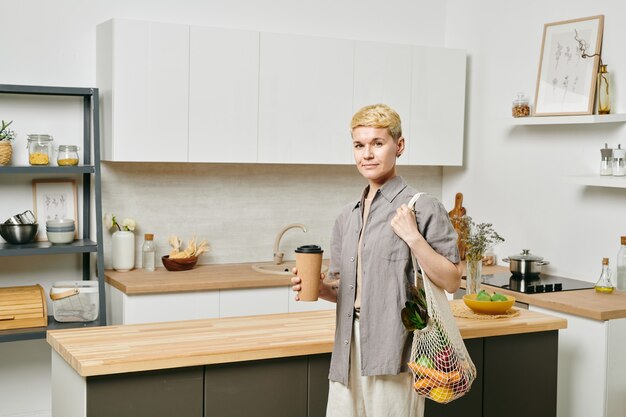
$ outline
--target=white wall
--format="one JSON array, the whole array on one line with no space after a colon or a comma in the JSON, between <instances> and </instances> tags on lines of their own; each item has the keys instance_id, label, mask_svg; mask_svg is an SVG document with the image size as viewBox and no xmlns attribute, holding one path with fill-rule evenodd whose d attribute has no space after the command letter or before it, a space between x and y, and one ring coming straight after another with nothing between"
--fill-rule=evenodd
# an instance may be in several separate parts
<instances>
[{"instance_id":1,"label":"white wall","mask_svg":"<svg viewBox=\"0 0 626 417\"><path fill-rule=\"evenodd\" d=\"M443 46L445 26L445 2L429 2L422 0L389 0L383 3L373 0L334 1L330 0L223 0L205 1L178 0L90 1L72 0L42 1L25 0L21 1L0 1L3 19L3 34L0 38L2 57L1 83L87 87L95 85L95 29L97 24L114 17L222 27L434 46ZM364 184L351 167L308 166L164 164L107 164L103 165L103 204L105 211L136 218L143 232L155 232L162 252L166 237L172 232L186 238L193 233L208 239L215 249L203 262L230 262L269 259L275 232L287 222L304 222L311 228L308 234L291 230L285 237L284 246L288 248L300 242L319 241L325 246L335 212ZM44 340L0 344L0 416L48 416L50 412L50 352ZM42 257L0 258L0 286L19 285L22 280L42 282L47 287L62 274L66 280L76 267L74 257ZM65 118L34 115L28 111L11 111L12 105L0 99L0 119L16 119L14 126L20 136L16 148L25 145L26 133L55 133L58 143L78 143L71 123L59 122ZM0 217L5 218L31 204L30 195L11 183L24 180L6 177L0 179L3 187L0 196ZM402 168L401 172L413 185L440 196L441 168ZM238 211L241 206L252 210ZM66 106L72 111L74 104Z\"/></svg>"},{"instance_id":2,"label":"white wall","mask_svg":"<svg viewBox=\"0 0 626 417\"><path fill-rule=\"evenodd\" d=\"M562 182L561 176L572 174L599 173L600 149L606 141L611 147L626 146L625 128L622 124L587 126L583 125L511 126L511 102L518 91L524 91L530 98L534 95L544 23L605 14L603 62L607 64L613 78L613 112L626 112L625 93L626 55L623 50L626 28L622 18L626 12L626 3L614 0L598 3L576 0L505 2L495 0L475 1L452 0L447 2L446 46L466 49L469 55L468 92L466 119L465 164L460 168L444 168L443 201L451 201L457 191L463 192L465 205L469 215L482 222L491 222L507 241L495 248L500 258L520 252L523 247L551 262L548 272L595 282L599 276L602 257L609 257L611 262L615 262L620 235L626 235L626 189L587 188Z\"/></svg>"}]
</instances>

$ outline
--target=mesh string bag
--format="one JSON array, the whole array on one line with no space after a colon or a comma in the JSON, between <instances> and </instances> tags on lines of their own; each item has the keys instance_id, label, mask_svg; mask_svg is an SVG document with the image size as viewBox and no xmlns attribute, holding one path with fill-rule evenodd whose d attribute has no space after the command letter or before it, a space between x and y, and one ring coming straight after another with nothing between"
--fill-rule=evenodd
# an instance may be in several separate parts
<instances>
[{"instance_id":1,"label":"mesh string bag","mask_svg":"<svg viewBox=\"0 0 626 417\"><path fill-rule=\"evenodd\" d=\"M468 353L453 315L444 290L433 284L423 271L418 273L421 269L416 258L412 256L415 286L419 288L420 280L423 285L423 297L426 303L428 318L426 327L413 331L413 337L410 360L408 365L413 375L414 388L417 393L439 403L448 403L468 393L476 376L476 368ZM421 193L415 195L409 204L412 209Z\"/></svg>"}]
</instances>

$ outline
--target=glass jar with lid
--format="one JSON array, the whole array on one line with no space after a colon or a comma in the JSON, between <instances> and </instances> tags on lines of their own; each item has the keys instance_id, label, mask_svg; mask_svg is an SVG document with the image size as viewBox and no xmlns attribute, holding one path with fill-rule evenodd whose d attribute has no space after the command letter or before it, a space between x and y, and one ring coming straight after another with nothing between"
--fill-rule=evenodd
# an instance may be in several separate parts
<instances>
[{"instance_id":1,"label":"glass jar with lid","mask_svg":"<svg viewBox=\"0 0 626 417\"><path fill-rule=\"evenodd\" d=\"M46 134L29 134L27 139L28 143L27 147L29 152L29 165L49 165L52 153L52 146L53 136Z\"/></svg>"},{"instance_id":2,"label":"glass jar with lid","mask_svg":"<svg viewBox=\"0 0 626 417\"><path fill-rule=\"evenodd\" d=\"M75 145L59 145L57 152L57 162L58 166L74 166L78 165L79 161L79 155L78 153L79 147Z\"/></svg>"},{"instance_id":3,"label":"glass jar with lid","mask_svg":"<svg viewBox=\"0 0 626 417\"><path fill-rule=\"evenodd\" d=\"M512 117L525 117L530 115L530 110L529 101L527 97L525 96L523 92L518 92L517 97L513 100L512 107Z\"/></svg>"}]
</instances>

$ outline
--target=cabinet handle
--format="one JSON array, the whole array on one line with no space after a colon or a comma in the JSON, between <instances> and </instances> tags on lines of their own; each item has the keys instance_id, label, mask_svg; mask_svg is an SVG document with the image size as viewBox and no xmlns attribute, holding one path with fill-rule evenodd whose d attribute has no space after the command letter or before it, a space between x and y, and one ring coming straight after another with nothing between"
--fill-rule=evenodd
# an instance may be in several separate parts
<instances>
[{"instance_id":1,"label":"cabinet handle","mask_svg":"<svg viewBox=\"0 0 626 417\"><path fill-rule=\"evenodd\" d=\"M0 321L5 321L14 320L15 318L15 316L2 316L4 317L0 317Z\"/></svg>"}]
</instances>

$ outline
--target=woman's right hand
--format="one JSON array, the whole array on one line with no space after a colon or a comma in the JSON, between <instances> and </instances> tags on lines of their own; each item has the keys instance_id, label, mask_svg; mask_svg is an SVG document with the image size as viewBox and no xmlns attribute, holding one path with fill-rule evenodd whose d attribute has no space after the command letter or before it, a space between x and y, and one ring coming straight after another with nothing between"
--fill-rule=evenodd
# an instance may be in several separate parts
<instances>
[{"instance_id":1,"label":"woman's right hand","mask_svg":"<svg viewBox=\"0 0 626 417\"><path fill-rule=\"evenodd\" d=\"M324 281L326 277L325 273L321 273L320 276L319 297L323 299L328 300L336 299L336 291L338 282L331 286L327 285ZM295 266L292 270L292 274L296 275L291 278L292 287L292 291L296 292L295 300L300 302L299 293L302 287L301 284L301 278L297 274L297 269Z\"/></svg>"}]
</instances>

